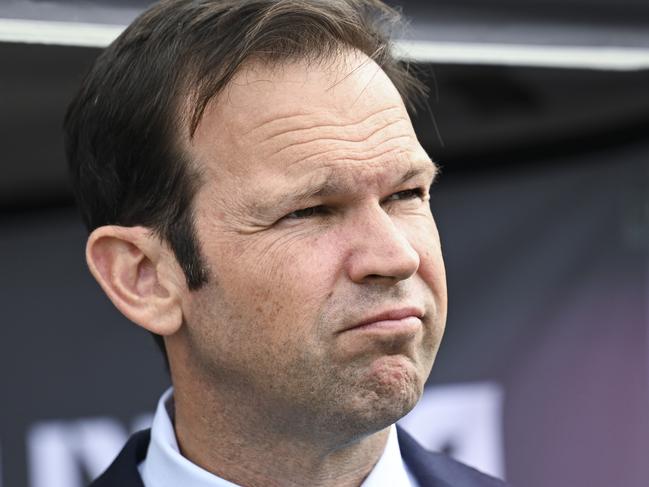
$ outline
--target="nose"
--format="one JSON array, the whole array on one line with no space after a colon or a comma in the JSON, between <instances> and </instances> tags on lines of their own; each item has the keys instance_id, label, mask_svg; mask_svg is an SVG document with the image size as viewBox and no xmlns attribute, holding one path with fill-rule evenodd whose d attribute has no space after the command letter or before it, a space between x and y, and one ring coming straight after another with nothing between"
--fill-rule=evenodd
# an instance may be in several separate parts
<instances>
[{"instance_id":1,"label":"nose","mask_svg":"<svg viewBox=\"0 0 649 487\"><path fill-rule=\"evenodd\" d=\"M409 241L406 234L380 206L367 212L351 223L352 243L346 264L349 277L355 283L381 283L392 284L410 277L417 272L420 262L420 257Z\"/></svg>"}]
</instances>

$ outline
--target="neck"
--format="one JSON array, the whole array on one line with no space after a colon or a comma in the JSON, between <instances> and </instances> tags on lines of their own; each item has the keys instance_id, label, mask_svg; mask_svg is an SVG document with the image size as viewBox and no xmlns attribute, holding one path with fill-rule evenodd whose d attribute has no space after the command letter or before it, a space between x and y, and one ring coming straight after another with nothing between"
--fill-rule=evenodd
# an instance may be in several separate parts
<instances>
[{"instance_id":1,"label":"neck","mask_svg":"<svg viewBox=\"0 0 649 487\"><path fill-rule=\"evenodd\" d=\"M389 428L362 437L345 437L339 434L299 434L300 427L291 432L291 424L281 427L282 423L250 400L225 400L205 392L208 388L199 391L188 391L182 387L175 387L174 393L176 437L182 454L191 461L205 470L237 484L253 487L296 486L359 486L372 469L382 454L388 438Z\"/></svg>"}]
</instances>

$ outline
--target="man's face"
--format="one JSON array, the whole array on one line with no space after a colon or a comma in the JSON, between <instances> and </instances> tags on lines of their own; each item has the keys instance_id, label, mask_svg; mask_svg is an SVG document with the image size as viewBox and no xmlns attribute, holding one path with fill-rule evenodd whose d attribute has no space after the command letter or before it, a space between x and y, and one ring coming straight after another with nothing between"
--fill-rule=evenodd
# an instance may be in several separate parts
<instances>
[{"instance_id":1,"label":"man's face","mask_svg":"<svg viewBox=\"0 0 649 487\"><path fill-rule=\"evenodd\" d=\"M193 369L212 385L217 394L239 402L240 407L266 411L269 422L307 430L372 432L389 425L413 407L421 393L442 336L446 314L445 275L437 230L429 208L428 193L436 168L418 142L400 96L383 71L364 55L350 53L334 61L318 63L295 62L274 68L255 63L243 68L223 93L207 109L189 149L203 171L205 183L195 198L198 237L212 277L203 289L189 294L183 304L186 321L185 331Z\"/></svg>"}]
</instances>

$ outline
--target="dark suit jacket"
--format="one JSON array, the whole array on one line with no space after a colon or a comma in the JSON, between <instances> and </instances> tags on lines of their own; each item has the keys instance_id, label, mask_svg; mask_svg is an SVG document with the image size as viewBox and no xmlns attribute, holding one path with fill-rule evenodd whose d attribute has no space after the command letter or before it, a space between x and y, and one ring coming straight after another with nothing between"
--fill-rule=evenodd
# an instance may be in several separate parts
<instances>
[{"instance_id":1,"label":"dark suit jacket","mask_svg":"<svg viewBox=\"0 0 649 487\"><path fill-rule=\"evenodd\" d=\"M398 427L398 437L402 458L421 487L507 487L503 482L453 460L444 455L430 452L421 447L414 439ZM141 461L145 458L150 438L150 430L145 430L134 434L129 440L109 468L96 480L92 483L90 487L144 487L137 468Z\"/></svg>"}]
</instances>

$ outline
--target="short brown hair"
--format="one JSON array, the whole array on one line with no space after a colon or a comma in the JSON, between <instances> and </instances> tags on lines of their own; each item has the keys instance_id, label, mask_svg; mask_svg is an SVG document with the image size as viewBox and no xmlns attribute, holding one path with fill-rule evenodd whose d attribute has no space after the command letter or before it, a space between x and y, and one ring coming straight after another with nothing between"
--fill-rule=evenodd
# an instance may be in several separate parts
<instances>
[{"instance_id":1,"label":"short brown hair","mask_svg":"<svg viewBox=\"0 0 649 487\"><path fill-rule=\"evenodd\" d=\"M390 43L392 33L399 25L400 15L379 0L162 0L141 14L98 58L68 110L64 124L66 149L74 192L88 230L109 224L149 227L169 244L185 274L189 289L198 289L209 278L193 227L192 201L200 182L199 172L180 148L181 133L191 138L209 101L222 90L246 61L255 58L275 63L291 59L317 59L336 55L342 49L356 49L373 59L386 73L411 109L414 96L425 93L424 85L393 55Z\"/></svg>"}]
</instances>

